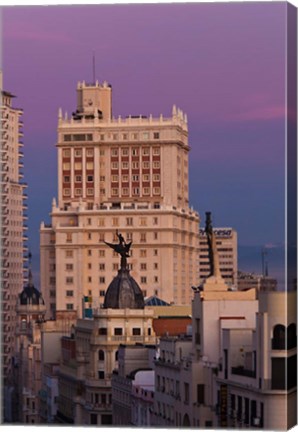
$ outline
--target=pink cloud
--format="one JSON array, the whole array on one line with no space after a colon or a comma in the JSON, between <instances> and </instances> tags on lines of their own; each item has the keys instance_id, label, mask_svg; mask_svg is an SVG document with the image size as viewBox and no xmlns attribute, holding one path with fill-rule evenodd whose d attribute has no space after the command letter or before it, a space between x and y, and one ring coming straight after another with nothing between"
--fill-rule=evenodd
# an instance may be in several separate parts
<instances>
[{"instance_id":1,"label":"pink cloud","mask_svg":"<svg viewBox=\"0 0 298 432\"><path fill-rule=\"evenodd\" d=\"M241 109L236 113L230 113L227 117L226 115L226 120L243 121L265 120L269 120L280 119L285 118L286 114L286 110L284 105L280 106L270 106L254 107Z\"/></svg>"}]
</instances>

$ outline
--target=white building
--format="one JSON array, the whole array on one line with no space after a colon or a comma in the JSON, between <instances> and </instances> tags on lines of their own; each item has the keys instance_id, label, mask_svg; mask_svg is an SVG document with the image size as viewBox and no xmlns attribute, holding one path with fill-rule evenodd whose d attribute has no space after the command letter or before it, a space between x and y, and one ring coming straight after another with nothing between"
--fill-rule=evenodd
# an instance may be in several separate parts
<instances>
[{"instance_id":1,"label":"white building","mask_svg":"<svg viewBox=\"0 0 298 432\"><path fill-rule=\"evenodd\" d=\"M83 298L89 298L88 307L96 307L103 302L106 285L111 281L118 266L118 260L103 241L112 242L117 228L125 235L127 241L133 241L134 249L130 264L132 275L142 286L145 296L156 295L170 303L190 304L190 286L198 284L198 233L199 215L189 207L188 168L188 155L189 151L187 117L174 105L171 118L133 116L113 118L111 114L112 90L108 83L88 85L84 83L78 83L77 92L78 98L77 109L70 119L59 110L57 147L58 151L58 202L53 201L50 225L41 224L41 286L50 315L54 316L56 310L76 310L81 317L83 313Z\"/></svg>"},{"instance_id":2,"label":"white building","mask_svg":"<svg viewBox=\"0 0 298 432\"><path fill-rule=\"evenodd\" d=\"M25 218L24 211L26 207L24 201L26 196L24 192L26 185L22 182L23 174L21 170L23 166L22 158L23 154L21 150L23 144L21 139L23 135L21 118L23 111L18 108L14 108L12 103L14 96L3 89L2 72L0 70L0 97L1 133L1 234L0 251L1 255L2 307L1 315L2 347L1 353L2 359L2 373L5 397L4 421L12 421L11 407L16 405L11 400L14 382L14 367L16 351L16 307L18 294L22 291L24 282L24 252L26 248L24 244L26 239L24 222Z\"/></svg>"},{"instance_id":3,"label":"white building","mask_svg":"<svg viewBox=\"0 0 298 432\"><path fill-rule=\"evenodd\" d=\"M238 250L237 233L234 229L227 227L215 228L213 230L216 238L216 242L219 258L220 269L222 277L228 285L237 288L238 257ZM210 274L210 269L207 240L205 230L201 228L199 231L199 277L201 281L207 278Z\"/></svg>"},{"instance_id":4,"label":"white building","mask_svg":"<svg viewBox=\"0 0 298 432\"><path fill-rule=\"evenodd\" d=\"M225 409L221 411L221 421L228 427L241 428L239 427L262 428L272 430L284 430L288 429L296 424L297 396L297 369L296 292L271 292L259 292L259 309L255 328L251 330L234 329L224 330L222 351L224 359L223 370L218 374L217 387L219 394L224 394L225 404Z\"/></svg>"}]
</instances>

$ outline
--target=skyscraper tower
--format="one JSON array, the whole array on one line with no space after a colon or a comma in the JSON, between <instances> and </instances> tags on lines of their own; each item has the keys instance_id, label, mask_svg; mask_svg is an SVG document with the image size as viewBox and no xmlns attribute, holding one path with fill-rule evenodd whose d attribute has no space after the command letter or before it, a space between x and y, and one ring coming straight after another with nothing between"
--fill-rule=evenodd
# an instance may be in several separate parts
<instances>
[{"instance_id":1,"label":"skyscraper tower","mask_svg":"<svg viewBox=\"0 0 298 432\"><path fill-rule=\"evenodd\" d=\"M95 303L102 304L106 288L118 267L118 261L114 252L104 243L116 240L116 229L125 231L127 241L132 241L134 245L133 254L130 260L131 275L142 285L144 296L157 295L168 302L183 304L190 303L191 293L190 287L198 282L198 233L199 215L189 207L188 170L188 129L186 115L174 106L171 117L133 116L113 118L112 113L112 87L106 82L89 85L79 81L77 88L77 108L70 118L59 109L58 119L58 202L53 200L50 226L41 225L41 287L49 311L48 315L53 316L56 310L77 310L80 316L83 309ZM87 298L88 306L81 303Z\"/></svg>"},{"instance_id":2,"label":"skyscraper tower","mask_svg":"<svg viewBox=\"0 0 298 432\"><path fill-rule=\"evenodd\" d=\"M2 374L4 382L4 389L6 397L12 391L13 375L13 369L16 345L16 307L18 294L22 291L24 280L24 254L26 250L25 243L26 238L24 222L25 218L24 211L26 207L24 201L26 197L24 193L26 186L23 182L23 174L20 170L23 166L22 158L23 154L21 150L23 146L21 139L23 135L21 129L23 125L21 120L22 109L12 107L13 94L3 90L2 79L2 73L0 70L1 118L1 273L2 307L1 315L2 319Z\"/></svg>"}]
</instances>

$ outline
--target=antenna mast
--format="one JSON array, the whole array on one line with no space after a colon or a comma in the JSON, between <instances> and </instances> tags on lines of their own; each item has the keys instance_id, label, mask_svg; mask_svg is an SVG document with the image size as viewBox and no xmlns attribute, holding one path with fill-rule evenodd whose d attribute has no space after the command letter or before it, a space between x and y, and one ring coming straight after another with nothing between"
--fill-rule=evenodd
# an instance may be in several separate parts
<instances>
[{"instance_id":1,"label":"antenna mast","mask_svg":"<svg viewBox=\"0 0 298 432\"><path fill-rule=\"evenodd\" d=\"M95 85L95 52L93 51L92 67L93 71L93 85Z\"/></svg>"}]
</instances>

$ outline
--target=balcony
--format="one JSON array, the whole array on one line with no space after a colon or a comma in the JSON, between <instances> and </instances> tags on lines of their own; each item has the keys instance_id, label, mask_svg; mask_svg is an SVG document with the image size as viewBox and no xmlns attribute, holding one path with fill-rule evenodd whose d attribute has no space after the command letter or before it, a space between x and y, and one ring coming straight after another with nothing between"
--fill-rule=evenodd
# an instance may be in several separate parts
<instances>
[{"instance_id":1,"label":"balcony","mask_svg":"<svg viewBox=\"0 0 298 432\"><path fill-rule=\"evenodd\" d=\"M231 369L231 373L235 375L238 375L252 378L256 378L256 371L252 370L246 369L242 366L237 366L239 367L232 367Z\"/></svg>"}]
</instances>

